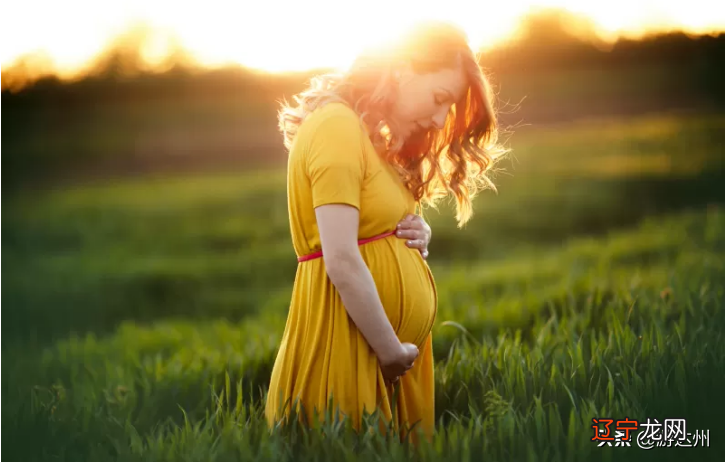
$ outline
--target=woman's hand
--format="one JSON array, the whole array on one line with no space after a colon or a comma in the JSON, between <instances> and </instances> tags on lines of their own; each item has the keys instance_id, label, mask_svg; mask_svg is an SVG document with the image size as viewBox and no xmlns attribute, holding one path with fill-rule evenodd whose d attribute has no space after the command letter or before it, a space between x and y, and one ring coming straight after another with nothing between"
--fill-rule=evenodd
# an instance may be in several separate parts
<instances>
[{"instance_id":1,"label":"woman's hand","mask_svg":"<svg viewBox=\"0 0 725 462\"><path fill-rule=\"evenodd\" d=\"M415 360L420 352L415 345L410 343L401 343L396 351L392 351L385 355L379 357L381 371L386 382L391 384L397 382L401 376L405 375L408 370L413 367Z\"/></svg>"},{"instance_id":2,"label":"woman's hand","mask_svg":"<svg viewBox=\"0 0 725 462\"><path fill-rule=\"evenodd\" d=\"M431 229L427 223L420 216L412 214L408 214L405 218L398 223L396 235L400 238L407 239L406 244L408 247L418 249L424 260L429 256L428 247L431 237Z\"/></svg>"}]
</instances>

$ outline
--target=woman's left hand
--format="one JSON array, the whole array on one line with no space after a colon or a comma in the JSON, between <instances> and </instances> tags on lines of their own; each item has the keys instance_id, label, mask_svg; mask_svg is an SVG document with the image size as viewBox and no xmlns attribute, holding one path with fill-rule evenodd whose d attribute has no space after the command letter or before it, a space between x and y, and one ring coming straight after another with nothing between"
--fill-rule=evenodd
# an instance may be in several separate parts
<instances>
[{"instance_id":1,"label":"woman's left hand","mask_svg":"<svg viewBox=\"0 0 725 462\"><path fill-rule=\"evenodd\" d=\"M428 247L431 237L431 229L427 223L419 215L409 214L398 223L396 233L397 237L406 239L406 245L411 248L417 248L424 260L429 256Z\"/></svg>"}]
</instances>

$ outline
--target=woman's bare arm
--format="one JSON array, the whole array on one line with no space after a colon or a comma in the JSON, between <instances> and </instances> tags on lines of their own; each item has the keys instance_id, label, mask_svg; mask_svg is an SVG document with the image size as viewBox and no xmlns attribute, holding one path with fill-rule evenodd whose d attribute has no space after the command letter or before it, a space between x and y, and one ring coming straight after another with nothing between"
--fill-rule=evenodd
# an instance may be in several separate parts
<instances>
[{"instance_id":1,"label":"woman's bare arm","mask_svg":"<svg viewBox=\"0 0 725 462\"><path fill-rule=\"evenodd\" d=\"M390 364L408 361L404 358L409 357L408 348L399 341L387 317L378 294L373 278L359 251L357 242L358 236L359 212L355 207L339 204L328 204L316 208L316 214L325 265L328 276L340 294L343 303L349 315L370 345L382 364Z\"/></svg>"}]
</instances>

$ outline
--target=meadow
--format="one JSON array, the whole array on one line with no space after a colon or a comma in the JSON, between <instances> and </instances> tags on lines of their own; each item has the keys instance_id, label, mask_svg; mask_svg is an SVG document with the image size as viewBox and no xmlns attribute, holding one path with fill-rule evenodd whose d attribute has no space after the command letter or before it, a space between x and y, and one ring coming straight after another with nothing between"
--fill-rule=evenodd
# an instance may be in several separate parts
<instances>
[{"instance_id":1,"label":"meadow","mask_svg":"<svg viewBox=\"0 0 725 462\"><path fill-rule=\"evenodd\" d=\"M520 128L511 139L512 155L494 177L499 192L486 191L477 198L474 219L463 229L457 229L449 203L424 213L433 230L430 260L441 298L435 330L437 437L416 450L373 433L359 436L332 422L321 431L294 428L269 434L262 413L265 390L285 319L296 264L288 231L284 169L270 167L253 171L148 176L24 191L3 204L4 304L2 335L2 443L9 460L221 461L226 460L678 460L686 456L711 461L722 455L725 366L725 187L725 116L717 113L654 114ZM593 440L592 418L635 420L685 418L688 433L709 429L709 446L640 448L633 438L631 447L601 447Z\"/></svg>"}]
</instances>

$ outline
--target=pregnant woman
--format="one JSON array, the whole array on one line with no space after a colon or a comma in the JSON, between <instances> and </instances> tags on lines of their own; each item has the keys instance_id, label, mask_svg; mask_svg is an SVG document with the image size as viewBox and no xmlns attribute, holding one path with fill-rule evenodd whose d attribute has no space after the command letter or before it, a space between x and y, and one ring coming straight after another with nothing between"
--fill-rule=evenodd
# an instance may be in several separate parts
<instances>
[{"instance_id":1,"label":"pregnant woman","mask_svg":"<svg viewBox=\"0 0 725 462\"><path fill-rule=\"evenodd\" d=\"M297 105L285 107L279 117L288 153L288 201L292 241L299 260L287 322L272 373L266 408L268 423L273 427L293 409L311 419L346 416L357 430L365 413L377 412L405 435L414 424L429 439L434 429L434 365L431 330L437 313L437 295L433 276L422 254L395 235L396 226L406 217L449 193L455 197L459 225L471 218L471 198L483 186L492 186L484 175L496 157L504 152L496 143L497 127L490 88L464 35L458 28L442 23L424 23L412 29L395 43L360 55L349 71L341 76L327 76L314 80L310 88L295 98Z\"/></svg>"}]
</instances>

